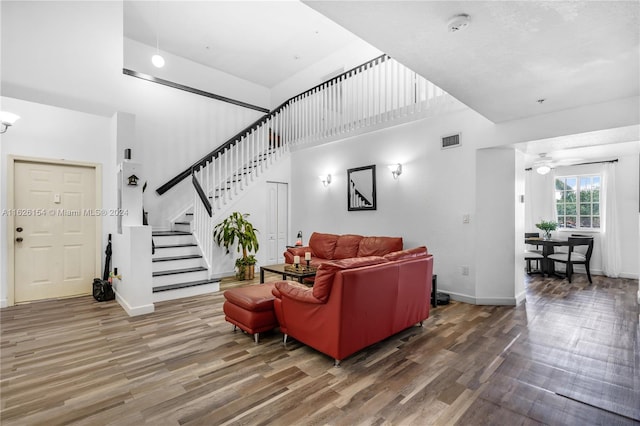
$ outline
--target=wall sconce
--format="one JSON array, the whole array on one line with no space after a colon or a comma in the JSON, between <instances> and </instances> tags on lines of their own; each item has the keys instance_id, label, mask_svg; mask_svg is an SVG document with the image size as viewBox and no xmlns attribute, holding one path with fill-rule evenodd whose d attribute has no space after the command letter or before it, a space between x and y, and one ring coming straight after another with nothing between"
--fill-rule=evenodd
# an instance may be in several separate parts
<instances>
[{"instance_id":1,"label":"wall sconce","mask_svg":"<svg viewBox=\"0 0 640 426\"><path fill-rule=\"evenodd\" d=\"M7 128L11 126L21 117L17 115L9 112L4 111L0 111L0 123L1 121L0 130L0 134L4 133L9 129Z\"/></svg>"},{"instance_id":2,"label":"wall sconce","mask_svg":"<svg viewBox=\"0 0 640 426\"><path fill-rule=\"evenodd\" d=\"M328 174L325 176L322 175L318 176L324 187L328 186L331 182L331 176L332 175Z\"/></svg>"},{"instance_id":3,"label":"wall sconce","mask_svg":"<svg viewBox=\"0 0 640 426\"><path fill-rule=\"evenodd\" d=\"M397 179L400 174L401 176L402 172L402 165L399 163L396 164L388 165L388 167L392 174L394 179Z\"/></svg>"}]
</instances>

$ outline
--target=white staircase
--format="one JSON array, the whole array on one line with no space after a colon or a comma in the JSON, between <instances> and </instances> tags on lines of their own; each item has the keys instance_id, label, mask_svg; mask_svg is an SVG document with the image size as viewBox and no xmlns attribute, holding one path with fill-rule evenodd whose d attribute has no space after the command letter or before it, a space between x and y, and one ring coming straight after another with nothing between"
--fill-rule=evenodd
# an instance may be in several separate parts
<instances>
[{"instance_id":1,"label":"white staircase","mask_svg":"<svg viewBox=\"0 0 640 426\"><path fill-rule=\"evenodd\" d=\"M220 291L219 290L220 279L211 279L206 263L193 235L190 230L191 225L189 219L193 214L187 213L184 220L175 222L173 231L157 231L152 233L154 245L154 253L152 257L152 277L154 302L169 300Z\"/></svg>"}]
</instances>

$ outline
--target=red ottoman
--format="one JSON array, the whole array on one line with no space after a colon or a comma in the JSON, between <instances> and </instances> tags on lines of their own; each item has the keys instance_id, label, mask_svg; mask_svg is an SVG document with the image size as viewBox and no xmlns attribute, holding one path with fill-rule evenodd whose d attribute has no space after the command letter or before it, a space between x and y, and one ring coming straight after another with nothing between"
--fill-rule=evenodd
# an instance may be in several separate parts
<instances>
[{"instance_id":1,"label":"red ottoman","mask_svg":"<svg viewBox=\"0 0 640 426\"><path fill-rule=\"evenodd\" d=\"M230 289L224 292L225 301L223 305L223 310L225 314L225 320L231 323L240 328L246 332L254 335L255 342L258 343L259 339L259 333L270 330L278 326L274 311L274 301L275 297L272 295L273 283L265 283L267 284L254 285Z\"/></svg>"}]
</instances>

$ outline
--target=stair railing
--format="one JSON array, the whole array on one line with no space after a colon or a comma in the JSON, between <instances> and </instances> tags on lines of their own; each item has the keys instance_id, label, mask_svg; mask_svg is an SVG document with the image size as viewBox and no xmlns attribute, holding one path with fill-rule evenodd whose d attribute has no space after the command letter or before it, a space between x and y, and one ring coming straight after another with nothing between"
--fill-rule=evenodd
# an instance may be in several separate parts
<instances>
[{"instance_id":1,"label":"stair railing","mask_svg":"<svg viewBox=\"0 0 640 426\"><path fill-rule=\"evenodd\" d=\"M410 117L419 118L453 99L441 89L386 55L381 56L347 71L300 94L291 98L197 162L180 175L192 176L195 190L193 231L210 264L212 262L214 215L232 202L245 189L294 146L340 137L356 130ZM166 191L177 177L160 188Z\"/></svg>"}]
</instances>

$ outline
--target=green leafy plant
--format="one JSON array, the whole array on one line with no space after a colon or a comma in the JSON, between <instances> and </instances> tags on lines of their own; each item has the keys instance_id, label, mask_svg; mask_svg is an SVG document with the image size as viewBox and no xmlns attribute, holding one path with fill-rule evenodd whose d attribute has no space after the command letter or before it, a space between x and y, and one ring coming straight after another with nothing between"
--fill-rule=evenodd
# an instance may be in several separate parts
<instances>
[{"instance_id":1,"label":"green leafy plant","mask_svg":"<svg viewBox=\"0 0 640 426\"><path fill-rule=\"evenodd\" d=\"M540 229L545 232L544 233L544 238L546 239L550 239L551 237L551 231L553 231L557 229L558 225L558 223L550 221L542 221L539 223L534 225L539 229Z\"/></svg>"},{"instance_id":2,"label":"green leafy plant","mask_svg":"<svg viewBox=\"0 0 640 426\"><path fill-rule=\"evenodd\" d=\"M556 222L548 221L542 221L539 223L534 225L538 228L546 232L548 232L556 230L558 225Z\"/></svg>"},{"instance_id":3,"label":"green leafy plant","mask_svg":"<svg viewBox=\"0 0 640 426\"><path fill-rule=\"evenodd\" d=\"M254 255L250 255L249 252L256 252L259 248L259 244L257 235L258 231L247 219L250 214L242 214L238 212L234 212L223 221L215 226L213 235L216 243L220 246L225 248L228 255L230 253L230 249L237 241L237 252L242 253L242 257L236 260L236 266L238 269L238 277L241 278L240 270L242 270L242 276L245 276L244 272L248 269L253 270L252 266L256 264L256 259Z\"/></svg>"}]
</instances>

